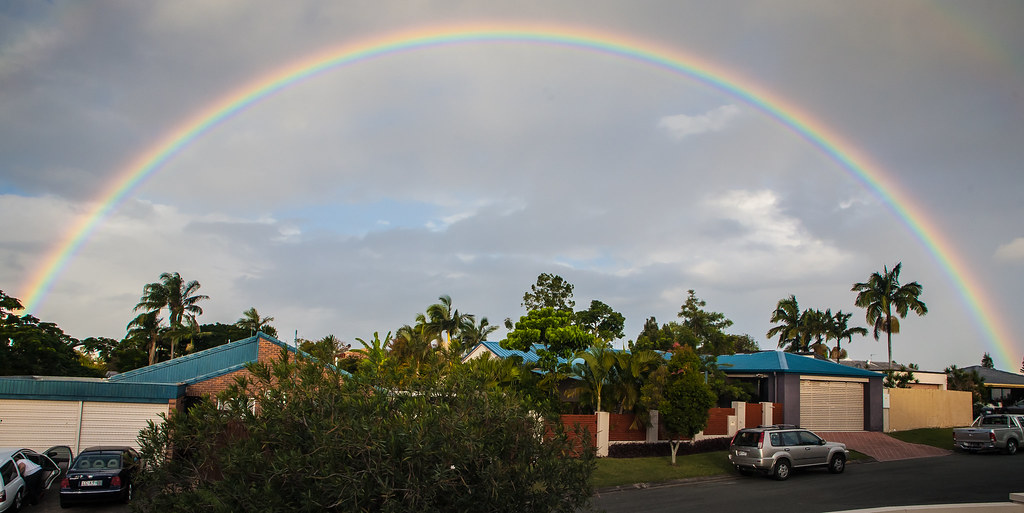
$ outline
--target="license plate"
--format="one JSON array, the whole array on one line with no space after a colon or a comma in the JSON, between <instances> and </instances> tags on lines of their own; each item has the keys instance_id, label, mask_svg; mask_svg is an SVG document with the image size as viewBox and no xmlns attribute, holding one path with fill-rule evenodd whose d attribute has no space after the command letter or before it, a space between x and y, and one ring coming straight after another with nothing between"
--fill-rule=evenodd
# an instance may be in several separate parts
<instances>
[{"instance_id":1,"label":"license plate","mask_svg":"<svg viewBox=\"0 0 1024 513\"><path fill-rule=\"evenodd\" d=\"M736 456L747 456L747 452L745 451L736 451Z\"/></svg>"},{"instance_id":2,"label":"license plate","mask_svg":"<svg viewBox=\"0 0 1024 513\"><path fill-rule=\"evenodd\" d=\"M85 481L81 481L80 486L84 487L97 486L101 486L103 481L99 480L89 480Z\"/></svg>"}]
</instances>

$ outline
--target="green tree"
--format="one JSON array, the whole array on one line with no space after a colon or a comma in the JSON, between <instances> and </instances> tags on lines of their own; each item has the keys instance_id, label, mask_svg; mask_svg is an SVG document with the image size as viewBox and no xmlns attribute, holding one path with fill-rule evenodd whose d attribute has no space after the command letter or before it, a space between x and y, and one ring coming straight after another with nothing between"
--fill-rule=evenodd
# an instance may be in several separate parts
<instances>
[{"instance_id":1,"label":"green tree","mask_svg":"<svg viewBox=\"0 0 1024 513\"><path fill-rule=\"evenodd\" d=\"M81 346L81 342L66 334L54 323L44 322L29 314L18 316L14 312L23 309L22 304L19 300L0 291L0 375L100 376L101 372L84 364L82 356L75 348Z\"/></svg>"},{"instance_id":2,"label":"green tree","mask_svg":"<svg viewBox=\"0 0 1024 513\"><path fill-rule=\"evenodd\" d=\"M456 309L453 310L451 296L443 295L439 297L439 303L433 304L427 307L426 312L427 323L430 327L432 332L437 334L440 340L440 346L446 348L450 347L457 338L459 330L467 321L473 321L472 315L462 314ZM462 347L457 348L461 351Z\"/></svg>"},{"instance_id":3,"label":"green tree","mask_svg":"<svg viewBox=\"0 0 1024 513\"><path fill-rule=\"evenodd\" d=\"M574 286L558 275L543 273L538 276L536 284L531 285L531 290L524 294L522 305L529 311L550 308L560 311L572 311L575 305L573 299L573 292Z\"/></svg>"},{"instance_id":4,"label":"green tree","mask_svg":"<svg viewBox=\"0 0 1024 513\"><path fill-rule=\"evenodd\" d=\"M491 325L487 317L483 317L477 322L473 316L468 316L464 321L462 326L459 331L461 336L461 345L467 349L471 348L486 340L489 335L498 329L498 326Z\"/></svg>"},{"instance_id":5,"label":"green tree","mask_svg":"<svg viewBox=\"0 0 1024 513\"><path fill-rule=\"evenodd\" d=\"M645 320L645 324L635 343L630 343L629 347L633 350L645 349L665 351L671 351L675 345L688 345L695 348L700 342L690 329L677 322L670 322L663 325L659 328L656 320L653 316Z\"/></svg>"},{"instance_id":6,"label":"green tree","mask_svg":"<svg viewBox=\"0 0 1024 513\"><path fill-rule=\"evenodd\" d=\"M157 351L160 340L161 327L163 319L159 317L159 309L138 314L127 326L127 338L133 340L144 340L145 344L148 349L148 364L151 365L157 362Z\"/></svg>"},{"instance_id":7,"label":"green tree","mask_svg":"<svg viewBox=\"0 0 1024 513\"><path fill-rule=\"evenodd\" d=\"M729 351L722 346L724 330L734 324L724 314L705 310L706 302L696 296L694 290L690 289L685 303L681 307L681 311L676 315L683 319L682 324L694 334L701 343L697 348L700 352L707 354L722 354Z\"/></svg>"},{"instance_id":8,"label":"green tree","mask_svg":"<svg viewBox=\"0 0 1024 513\"><path fill-rule=\"evenodd\" d=\"M768 330L766 337L770 339L779 335L778 348L788 347L787 351L792 351L799 350L800 336L800 329L801 311L795 295L790 295L788 298L780 299L771 315L770 322L777 325Z\"/></svg>"},{"instance_id":9,"label":"green tree","mask_svg":"<svg viewBox=\"0 0 1024 513\"><path fill-rule=\"evenodd\" d=\"M342 378L338 372L317 362L284 354L275 362L248 366L252 377L232 385L220 398L220 406L207 398L183 414L172 414L163 424L152 424L139 435L145 469L137 478L133 509L142 512L184 511L405 512L491 511L520 513L524 511L573 512L586 509L593 491L589 480L596 464L593 449L575 447L559 423L546 424L513 392L484 386L465 372L396 393L394 383L365 382L357 376ZM579 449L579 457L566 457Z\"/></svg>"},{"instance_id":10,"label":"green tree","mask_svg":"<svg viewBox=\"0 0 1024 513\"><path fill-rule=\"evenodd\" d=\"M602 399L605 385L609 383L617 362L616 355L607 342L598 340L587 350L576 353L575 357L582 362L573 365L573 374L579 379L580 385L572 392L582 398L582 403L593 405L596 413L602 411Z\"/></svg>"},{"instance_id":11,"label":"green tree","mask_svg":"<svg viewBox=\"0 0 1024 513\"><path fill-rule=\"evenodd\" d=\"M333 334L329 334L324 337L315 341L303 341L298 348L322 362L333 365L337 365L341 355L349 350L351 346L343 342Z\"/></svg>"},{"instance_id":12,"label":"green tree","mask_svg":"<svg viewBox=\"0 0 1024 513\"><path fill-rule=\"evenodd\" d=\"M659 415L671 437L671 463L676 466L676 454L683 439L690 439L706 427L710 408L715 405L716 397L704 380L700 370L701 360L690 347L679 347L674 353L667 367L668 373L659 407Z\"/></svg>"},{"instance_id":13,"label":"green tree","mask_svg":"<svg viewBox=\"0 0 1024 513\"><path fill-rule=\"evenodd\" d=\"M839 311L832 317L828 327L830 338L836 340L836 346L830 354L838 363L841 358L846 357L846 351L841 348L841 341L845 338L848 342L852 342L852 336L855 335L867 336L867 329L862 327L849 327L848 322L852 314Z\"/></svg>"},{"instance_id":14,"label":"green tree","mask_svg":"<svg viewBox=\"0 0 1024 513\"><path fill-rule=\"evenodd\" d=\"M268 323L274 321L274 317L261 317L259 313L255 307L251 307L243 312L242 317L237 320L235 325L244 330L248 330L249 336L253 336L256 332L261 332L275 338L278 337L277 330Z\"/></svg>"},{"instance_id":15,"label":"green tree","mask_svg":"<svg viewBox=\"0 0 1024 513\"><path fill-rule=\"evenodd\" d=\"M374 332L373 337L369 343L361 338L355 338L363 347L360 349L355 349L353 352L361 354L364 358L360 365L360 370L367 372L372 376L379 377L383 376L385 367L388 363L387 341L392 337L389 331L383 340L379 336L379 332Z\"/></svg>"},{"instance_id":16,"label":"green tree","mask_svg":"<svg viewBox=\"0 0 1024 513\"><path fill-rule=\"evenodd\" d=\"M197 326L196 317L204 312L198 303L210 297L196 293L201 286L199 282L194 280L185 283L178 272L170 273L164 273L160 274L160 281L145 285L142 296L133 311L157 312L167 308L172 342L171 359L174 355L173 347L177 340L184 338L187 332L184 322L188 321Z\"/></svg>"},{"instance_id":17,"label":"green tree","mask_svg":"<svg viewBox=\"0 0 1024 513\"><path fill-rule=\"evenodd\" d=\"M596 337L580 327L572 324L573 312L546 307L538 310L531 310L517 322L501 343L502 348L529 352L536 343L545 347L537 353L540 355L542 368L553 370L558 357L568 358L574 354L585 349L594 343Z\"/></svg>"},{"instance_id":18,"label":"green tree","mask_svg":"<svg viewBox=\"0 0 1024 513\"><path fill-rule=\"evenodd\" d=\"M880 332L885 332L887 337L888 361L892 364L892 334L901 332L899 319L906 317L909 312L913 312L920 316L927 314L927 305L919 299L924 287L916 282L900 284L901 263L897 263L893 270L883 267L882 273L874 272L866 282L854 284L851 290L857 292L855 305L866 309L866 322L873 327L873 336L878 341Z\"/></svg>"},{"instance_id":19,"label":"green tree","mask_svg":"<svg viewBox=\"0 0 1024 513\"><path fill-rule=\"evenodd\" d=\"M981 362L981 366L985 368L991 369L995 368L994 362L991 356L987 351L983 355Z\"/></svg>"},{"instance_id":20,"label":"green tree","mask_svg":"<svg viewBox=\"0 0 1024 513\"><path fill-rule=\"evenodd\" d=\"M592 334L601 339L607 341L615 340L623 337L623 331L625 319L622 314L613 310L609 305L597 300L591 300L590 309L576 312L575 317L575 323Z\"/></svg>"},{"instance_id":21,"label":"green tree","mask_svg":"<svg viewBox=\"0 0 1024 513\"><path fill-rule=\"evenodd\" d=\"M977 404L983 403L986 399L984 393L986 389L984 380L976 370L967 371L963 369L959 368L954 364L944 370L947 376L947 388L951 390L972 392L972 403Z\"/></svg>"}]
</instances>

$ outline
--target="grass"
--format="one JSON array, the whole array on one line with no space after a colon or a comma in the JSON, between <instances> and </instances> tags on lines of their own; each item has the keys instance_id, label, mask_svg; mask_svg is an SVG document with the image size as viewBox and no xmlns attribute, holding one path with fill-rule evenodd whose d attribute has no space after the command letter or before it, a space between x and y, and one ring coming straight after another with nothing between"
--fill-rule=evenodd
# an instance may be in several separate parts
<instances>
[{"instance_id":1,"label":"grass","mask_svg":"<svg viewBox=\"0 0 1024 513\"><path fill-rule=\"evenodd\" d=\"M672 467L670 457L628 458L601 458L593 475L593 485L597 488L638 483L655 483L687 478L721 475L733 471L728 459L728 451L717 451L677 457L677 465Z\"/></svg>"},{"instance_id":2,"label":"grass","mask_svg":"<svg viewBox=\"0 0 1024 513\"><path fill-rule=\"evenodd\" d=\"M906 442L932 446L948 450L952 448L952 434L953 428L925 428L898 432L887 433L892 437Z\"/></svg>"}]
</instances>

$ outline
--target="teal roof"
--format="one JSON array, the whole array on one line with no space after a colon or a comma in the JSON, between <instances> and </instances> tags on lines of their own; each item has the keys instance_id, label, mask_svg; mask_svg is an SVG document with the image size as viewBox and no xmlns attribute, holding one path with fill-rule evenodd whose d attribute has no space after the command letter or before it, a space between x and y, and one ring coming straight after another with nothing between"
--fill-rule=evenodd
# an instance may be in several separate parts
<instances>
[{"instance_id":1,"label":"teal roof","mask_svg":"<svg viewBox=\"0 0 1024 513\"><path fill-rule=\"evenodd\" d=\"M877 378L883 378L882 374L857 368L846 366L833 362L781 351L763 351L756 353L748 354L722 355L717 358L717 362L720 369L727 374L761 372L786 373L790 374Z\"/></svg>"},{"instance_id":2,"label":"teal roof","mask_svg":"<svg viewBox=\"0 0 1024 513\"><path fill-rule=\"evenodd\" d=\"M32 376L0 377L0 399L87 401L143 403L163 403L185 395L185 385L161 383L116 383L96 378L40 377Z\"/></svg>"},{"instance_id":3,"label":"teal roof","mask_svg":"<svg viewBox=\"0 0 1024 513\"><path fill-rule=\"evenodd\" d=\"M226 344L188 355L115 375L109 378L110 382L141 383L176 383L193 384L242 369L249 363L257 361L260 338L295 353L295 348L259 331L255 336Z\"/></svg>"},{"instance_id":4,"label":"teal roof","mask_svg":"<svg viewBox=\"0 0 1024 513\"><path fill-rule=\"evenodd\" d=\"M483 341L477 347L483 346L498 357L504 359L514 356L522 357L523 363L536 363L540 358L537 351L546 347L540 344L534 344L530 351L526 352L502 348L499 342ZM568 360L564 358L558 358L558 364L568 363Z\"/></svg>"}]
</instances>

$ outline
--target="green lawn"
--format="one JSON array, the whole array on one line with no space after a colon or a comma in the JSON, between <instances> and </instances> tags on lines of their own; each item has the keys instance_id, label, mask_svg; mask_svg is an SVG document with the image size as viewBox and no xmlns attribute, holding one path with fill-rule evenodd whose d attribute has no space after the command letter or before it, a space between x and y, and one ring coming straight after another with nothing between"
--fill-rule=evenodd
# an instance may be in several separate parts
<instances>
[{"instance_id":1,"label":"green lawn","mask_svg":"<svg viewBox=\"0 0 1024 513\"><path fill-rule=\"evenodd\" d=\"M593 485L597 488L638 483L656 483L686 478L719 475L734 471L728 460L728 451L717 451L677 457L677 466L673 467L670 463L670 457L628 458L601 458L593 475Z\"/></svg>"},{"instance_id":2,"label":"green lawn","mask_svg":"<svg viewBox=\"0 0 1024 513\"><path fill-rule=\"evenodd\" d=\"M949 450L953 449L952 434L953 428L924 428L906 431L888 433L890 436L906 442L932 446Z\"/></svg>"}]
</instances>

